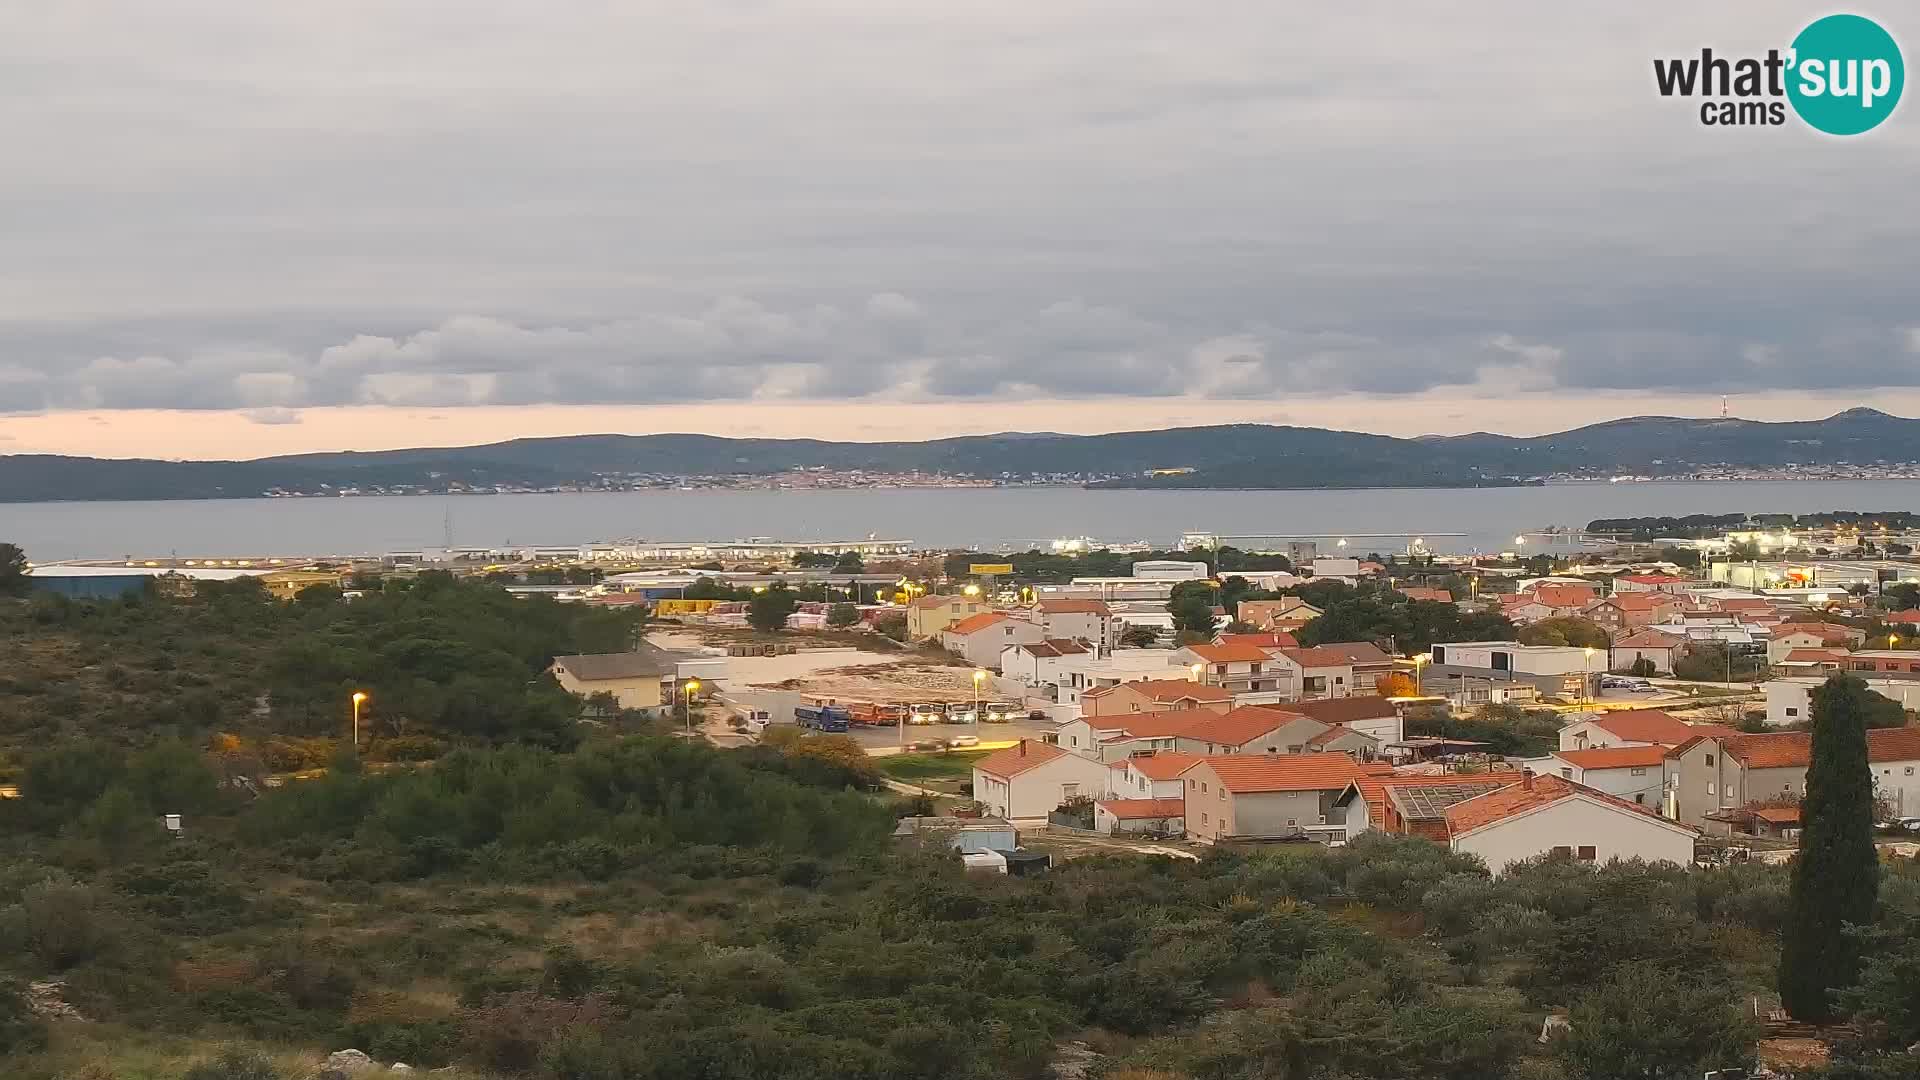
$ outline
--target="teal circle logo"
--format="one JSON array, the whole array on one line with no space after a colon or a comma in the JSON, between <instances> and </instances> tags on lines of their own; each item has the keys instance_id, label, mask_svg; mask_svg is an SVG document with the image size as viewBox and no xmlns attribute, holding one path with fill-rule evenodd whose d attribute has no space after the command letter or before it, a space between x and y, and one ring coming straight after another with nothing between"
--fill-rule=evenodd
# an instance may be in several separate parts
<instances>
[{"instance_id":1,"label":"teal circle logo","mask_svg":"<svg viewBox=\"0 0 1920 1080\"><path fill-rule=\"evenodd\" d=\"M1837 14L1821 18L1804 28L1793 41L1787 95L1796 113L1813 128L1831 135L1855 135L1874 129L1896 109L1904 86L1904 66L1899 47L1890 34L1874 21L1854 14Z\"/></svg>"}]
</instances>

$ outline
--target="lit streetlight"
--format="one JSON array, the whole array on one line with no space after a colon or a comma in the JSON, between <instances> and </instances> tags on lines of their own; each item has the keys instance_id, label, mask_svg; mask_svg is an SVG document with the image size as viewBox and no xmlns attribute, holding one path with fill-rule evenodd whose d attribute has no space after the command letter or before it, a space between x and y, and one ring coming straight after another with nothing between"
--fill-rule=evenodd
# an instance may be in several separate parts
<instances>
[{"instance_id":1,"label":"lit streetlight","mask_svg":"<svg viewBox=\"0 0 1920 1080\"><path fill-rule=\"evenodd\" d=\"M968 584L962 590L964 594L970 598L979 597L981 590L977 584Z\"/></svg>"},{"instance_id":2,"label":"lit streetlight","mask_svg":"<svg viewBox=\"0 0 1920 1080\"><path fill-rule=\"evenodd\" d=\"M700 686L698 678L689 678L682 685L683 695L683 707L685 714L685 730L690 737L692 733L691 722L691 703Z\"/></svg>"},{"instance_id":3,"label":"lit streetlight","mask_svg":"<svg viewBox=\"0 0 1920 1080\"><path fill-rule=\"evenodd\" d=\"M1416 696L1424 697L1422 673L1425 665L1430 662L1432 658L1430 653L1415 654L1412 658L1416 672Z\"/></svg>"},{"instance_id":4,"label":"lit streetlight","mask_svg":"<svg viewBox=\"0 0 1920 1080\"><path fill-rule=\"evenodd\" d=\"M985 670L976 668L972 673L972 680L974 692L974 708L971 719L976 726L980 720L981 701L980 697L982 685L987 675Z\"/></svg>"},{"instance_id":5,"label":"lit streetlight","mask_svg":"<svg viewBox=\"0 0 1920 1080\"><path fill-rule=\"evenodd\" d=\"M1197 682L1202 681L1202 674L1204 669L1204 665L1200 663L1194 663L1189 667L1192 677L1192 681Z\"/></svg>"},{"instance_id":6,"label":"lit streetlight","mask_svg":"<svg viewBox=\"0 0 1920 1080\"><path fill-rule=\"evenodd\" d=\"M1591 662L1596 650L1592 647L1586 647L1584 651L1583 674L1583 691L1588 697L1588 702L1592 702L1591 676L1590 672Z\"/></svg>"},{"instance_id":7,"label":"lit streetlight","mask_svg":"<svg viewBox=\"0 0 1920 1080\"><path fill-rule=\"evenodd\" d=\"M353 745L357 755L360 743L359 730L359 723L361 708L370 696L362 691L356 691L351 694L350 698L352 721L352 731Z\"/></svg>"}]
</instances>

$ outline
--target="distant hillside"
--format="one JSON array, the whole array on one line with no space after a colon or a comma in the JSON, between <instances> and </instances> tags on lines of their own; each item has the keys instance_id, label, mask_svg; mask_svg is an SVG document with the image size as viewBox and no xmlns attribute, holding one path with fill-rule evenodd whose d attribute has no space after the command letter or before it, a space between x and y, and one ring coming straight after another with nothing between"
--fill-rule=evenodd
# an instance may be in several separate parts
<instances>
[{"instance_id":1,"label":"distant hillside","mask_svg":"<svg viewBox=\"0 0 1920 1080\"><path fill-rule=\"evenodd\" d=\"M736 439L694 434L590 435L518 440L480 446L295 455L244 461L169 462L32 455L0 456L0 501L254 497L273 489L309 492L355 488L624 486L637 477L764 476L803 467L896 472L910 470L1019 481L1067 478L1107 486L1165 488L1321 488L1509 485L1556 474L1685 473L1716 465L1750 468L1920 462L1920 422L1861 407L1819 421L1774 423L1727 419L1629 418L1529 439L1485 433L1409 439L1321 429L1245 424L1080 436L1045 433L1009 433L918 442L855 443L784 439Z\"/></svg>"}]
</instances>

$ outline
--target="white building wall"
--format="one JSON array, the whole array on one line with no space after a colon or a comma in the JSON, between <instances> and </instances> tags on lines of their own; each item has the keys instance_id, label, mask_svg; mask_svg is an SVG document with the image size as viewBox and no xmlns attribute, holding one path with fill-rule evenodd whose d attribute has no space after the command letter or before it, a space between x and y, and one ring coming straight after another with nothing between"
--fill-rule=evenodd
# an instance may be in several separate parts
<instances>
[{"instance_id":1,"label":"white building wall","mask_svg":"<svg viewBox=\"0 0 1920 1080\"><path fill-rule=\"evenodd\" d=\"M984 804L997 816L1008 818L1043 818L1068 798L1076 795L1098 798L1106 794L1109 769L1105 764L1069 753L1003 781L976 768L974 772L974 799Z\"/></svg>"},{"instance_id":2,"label":"white building wall","mask_svg":"<svg viewBox=\"0 0 1920 1080\"><path fill-rule=\"evenodd\" d=\"M1888 802L1895 817L1920 816L1920 761L1875 762L1870 765L1878 796Z\"/></svg>"},{"instance_id":3,"label":"white building wall","mask_svg":"<svg viewBox=\"0 0 1920 1080\"><path fill-rule=\"evenodd\" d=\"M1766 721L1769 726L1781 727L1802 722L1810 718L1811 703L1810 698L1811 690L1821 682L1817 680L1777 679L1764 684L1767 717Z\"/></svg>"},{"instance_id":4,"label":"white building wall","mask_svg":"<svg viewBox=\"0 0 1920 1080\"><path fill-rule=\"evenodd\" d=\"M1537 771L1549 772L1657 811L1661 808L1665 781L1665 771L1662 765L1597 769L1584 769L1556 756L1536 766Z\"/></svg>"},{"instance_id":5,"label":"white building wall","mask_svg":"<svg viewBox=\"0 0 1920 1080\"><path fill-rule=\"evenodd\" d=\"M1516 862L1550 852L1556 846L1568 846L1577 854L1582 845L1596 848L1596 863L1635 858L1692 865L1695 837L1665 821L1575 796L1453 839L1452 846L1456 851L1479 856L1495 875Z\"/></svg>"}]
</instances>

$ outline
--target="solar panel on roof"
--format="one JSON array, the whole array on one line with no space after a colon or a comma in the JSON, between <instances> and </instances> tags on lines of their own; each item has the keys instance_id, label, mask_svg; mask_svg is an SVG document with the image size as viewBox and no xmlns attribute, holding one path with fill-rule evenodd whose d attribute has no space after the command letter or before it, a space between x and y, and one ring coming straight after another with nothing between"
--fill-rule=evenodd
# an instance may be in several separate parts
<instances>
[{"instance_id":1,"label":"solar panel on roof","mask_svg":"<svg viewBox=\"0 0 1920 1080\"><path fill-rule=\"evenodd\" d=\"M1442 785L1396 786L1389 789L1389 795L1402 817L1408 820L1428 820L1443 818L1447 807L1507 786L1508 781L1489 781L1485 783L1466 783Z\"/></svg>"}]
</instances>

